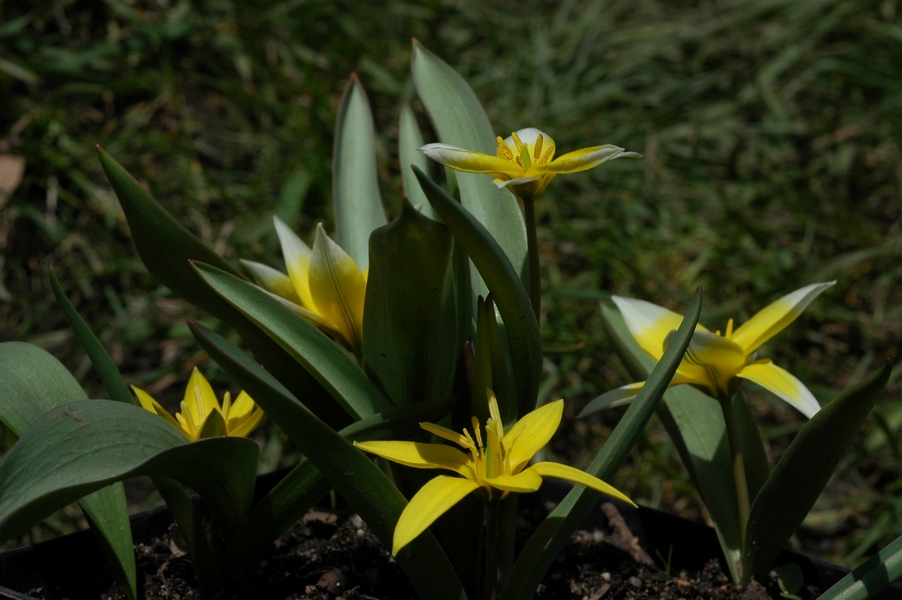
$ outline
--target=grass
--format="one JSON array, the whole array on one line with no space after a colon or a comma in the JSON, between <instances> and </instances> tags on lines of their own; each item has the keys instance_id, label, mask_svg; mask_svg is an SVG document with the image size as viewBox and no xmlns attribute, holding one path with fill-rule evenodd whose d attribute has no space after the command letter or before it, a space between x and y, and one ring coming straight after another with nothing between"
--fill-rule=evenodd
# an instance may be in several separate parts
<instances>
[{"instance_id":1,"label":"grass","mask_svg":"<svg viewBox=\"0 0 902 600\"><path fill-rule=\"evenodd\" d=\"M646 0L528 1L515 13L481 2L242 2L227 0L138 3L52 0L32 4L0 2L0 154L24 159L24 176L10 197L0 200L1 283L0 340L31 340L65 360L92 391L102 393L50 297L46 269L52 265L72 300L94 325L130 380L153 391L178 395L191 366L203 360L183 325L186 316L201 317L147 276L131 249L126 225L92 150L100 142L193 231L226 256L277 262L271 215L277 214L302 233L330 217L332 131L338 101L350 72L357 72L369 94L379 134L380 170L389 214L397 214L401 194L396 142L399 101L414 98L407 68L412 35L463 73L481 98L499 134L534 125L553 135L560 151L611 142L645 154L642 161L617 161L591 172L554 180L538 206L545 285L544 335L550 347L545 393L567 398L571 413L600 392L627 381L601 331L597 302L612 293L641 297L680 311L699 284L706 292L702 322L719 328L732 316L741 321L772 300L806 283L830 279L839 281L763 351L825 398L861 378L887 356L896 358L902 333L900 208L902 19L894 2L879 1L778 0L695 3ZM832 560L852 565L901 533L899 372L891 385L801 537ZM691 515L703 515L669 441L653 426L621 477L636 498ZM749 385L747 392L777 453L801 419ZM614 414L574 424L555 449L579 463L567 445L591 450L617 420Z\"/></svg>"}]
</instances>

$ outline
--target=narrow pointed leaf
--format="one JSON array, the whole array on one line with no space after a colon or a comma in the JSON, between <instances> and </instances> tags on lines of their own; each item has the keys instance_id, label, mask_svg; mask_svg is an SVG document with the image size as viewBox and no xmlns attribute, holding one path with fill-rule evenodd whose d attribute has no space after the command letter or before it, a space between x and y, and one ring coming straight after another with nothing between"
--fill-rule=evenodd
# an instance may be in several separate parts
<instances>
[{"instance_id":1,"label":"narrow pointed leaf","mask_svg":"<svg viewBox=\"0 0 902 600\"><path fill-rule=\"evenodd\" d=\"M428 158L417 149L425 144L415 116L409 104L405 101L402 103L399 121L399 161L401 168L404 195L408 202L428 217L434 220L438 220L438 216L428 202L410 166L416 166L425 172L428 168Z\"/></svg>"},{"instance_id":2,"label":"narrow pointed leaf","mask_svg":"<svg viewBox=\"0 0 902 600\"><path fill-rule=\"evenodd\" d=\"M608 481L620 468L628 456L640 434L654 413L687 348L699 316L702 297L700 288L696 293L684 320L661 359L652 370L645 385L585 472ZM534 596L536 588L559 552L583 519L596 504L601 496L600 492L581 486L576 486L546 519L528 541L516 562L501 600L525 600Z\"/></svg>"},{"instance_id":3,"label":"narrow pointed leaf","mask_svg":"<svg viewBox=\"0 0 902 600\"><path fill-rule=\"evenodd\" d=\"M232 376L286 432L306 456L361 517L386 546L390 548L394 526L406 503L399 491L377 466L346 439L312 414L280 384L249 358L223 339L209 331L194 327L199 340L214 359L222 364ZM444 552L433 536L427 533L417 539L396 558L421 598L464 599L465 595L462 586ZM412 404L392 410L407 411L423 408Z\"/></svg>"},{"instance_id":4,"label":"narrow pointed leaf","mask_svg":"<svg viewBox=\"0 0 902 600\"><path fill-rule=\"evenodd\" d=\"M479 101L467 82L450 66L426 49L419 42L414 41L411 62L411 71L417 92L442 143L494 155L496 148L496 135ZM527 261L527 248L525 224L516 199L509 191L497 189L489 176L469 173L456 173L462 204L496 239L520 277L526 277ZM487 290L478 280L478 274L473 273L474 295L487 295Z\"/></svg>"},{"instance_id":5,"label":"narrow pointed leaf","mask_svg":"<svg viewBox=\"0 0 902 600\"><path fill-rule=\"evenodd\" d=\"M112 400L131 404L135 402L117 368L99 340L68 299L59 284L53 270L51 268L49 276L53 293L77 339L91 361Z\"/></svg>"},{"instance_id":6,"label":"narrow pointed leaf","mask_svg":"<svg viewBox=\"0 0 902 600\"><path fill-rule=\"evenodd\" d=\"M852 571L820 596L818 600L866 600L873 597L894 582L902 579L902 537L899 537L873 557Z\"/></svg>"},{"instance_id":7,"label":"narrow pointed leaf","mask_svg":"<svg viewBox=\"0 0 902 600\"><path fill-rule=\"evenodd\" d=\"M203 279L214 290L225 298L281 346L326 389L355 421L391 406L391 402L373 384L356 364L331 340L300 316L289 310L268 294L248 283L207 265L197 264L196 268Z\"/></svg>"},{"instance_id":8,"label":"narrow pointed leaf","mask_svg":"<svg viewBox=\"0 0 902 600\"><path fill-rule=\"evenodd\" d=\"M775 467L751 507L746 537L744 582L748 582L751 576L762 582L779 551L799 526L828 482L839 460L873 407L877 397L888 381L891 371L891 362L887 360L883 367L865 382L847 389L825 406L800 431Z\"/></svg>"},{"instance_id":9,"label":"narrow pointed leaf","mask_svg":"<svg viewBox=\"0 0 902 600\"><path fill-rule=\"evenodd\" d=\"M31 424L52 408L68 402L86 399L85 393L67 369L52 356L38 347L19 342L0 343L0 419L16 436L21 436ZM133 545L124 491L120 483L81 498L79 504L91 522L92 528L105 556L114 559L108 563L118 584L133 599L137 594L137 583ZM52 284L56 280L51 276Z\"/></svg>"},{"instance_id":10,"label":"narrow pointed leaf","mask_svg":"<svg viewBox=\"0 0 902 600\"><path fill-rule=\"evenodd\" d=\"M305 459L255 506L254 510L230 542L220 564L220 573L223 577L234 572L251 557L263 551L295 521L332 487L309 460ZM293 441L303 443L310 434L304 424L307 417L303 404L269 374L221 336L197 324L191 323L192 332L208 354L241 385ZM345 438L360 441L378 439L406 439L419 430L419 421L439 421L450 409L450 401L435 403L423 403L391 409L355 423L341 430L340 434Z\"/></svg>"},{"instance_id":11,"label":"narrow pointed leaf","mask_svg":"<svg viewBox=\"0 0 902 600\"><path fill-rule=\"evenodd\" d=\"M102 166L120 202L131 230L134 245L143 263L150 273L171 290L193 304L234 327L251 348L260 361L292 390L306 390L308 406L334 425L347 423L347 418L322 389L305 371L296 368L293 360L274 342L227 302L201 282L190 265L189 260L198 260L240 277L236 270L182 226L117 162L98 146L98 155Z\"/></svg>"},{"instance_id":12,"label":"narrow pointed leaf","mask_svg":"<svg viewBox=\"0 0 902 600\"><path fill-rule=\"evenodd\" d=\"M335 216L339 244L357 263L364 270L368 265L368 242L371 231L387 223L379 191L375 149L375 133L371 110L364 90L355 73L350 79L345 89L337 120L333 161L333 181Z\"/></svg>"},{"instance_id":13,"label":"narrow pointed leaf","mask_svg":"<svg viewBox=\"0 0 902 600\"><path fill-rule=\"evenodd\" d=\"M738 565L741 555L742 536L739 524L738 507L734 485L723 485L723 481L732 481L733 473L723 413L716 400L686 384L669 389L658 409L658 415L667 430L711 515L716 533L734 581L739 581L740 573ZM638 345L628 329L619 310L604 304L601 311L607 330L614 333L613 342L631 376L637 380L645 379L655 362ZM743 435L743 447L753 445L750 436ZM749 472L761 471L758 466Z\"/></svg>"},{"instance_id":14,"label":"narrow pointed leaf","mask_svg":"<svg viewBox=\"0 0 902 600\"><path fill-rule=\"evenodd\" d=\"M189 443L182 433L163 419L137 406L105 400L81 400L56 407L37 420L22 436L0 464L0 539L8 539L59 508L87 494L124 479L141 475L171 477L189 485L205 498L214 517L227 536L249 511L259 450L253 441L242 438L215 438Z\"/></svg>"},{"instance_id":15,"label":"narrow pointed leaf","mask_svg":"<svg viewBox=\"0 0 902 600\"><path fill-rule=\"evenodd\" d=\"M488 286L503 320L508 338L518 404L518 414L522 416L535 408L542 365L542 345L538 325L532 310L530 299L510 261L490 232L472 215L422 172L414 168L417 177L431 204L466 252Z\"/></svg>"},{"instance_id":16,"label":"narrow pointed leaf","mask_svg":"<svg viewBox=\"0 0 902 600\"><path fill-rule=\"evenodd\" d=\"M162 496L183 534L187 548L191 555L201 587L205 589L212 583L209 578L212 573L213 559L202 520L186 489L176 481L163 477L155 477L152 482ZM51 269L50 278L53 292L79 342L91 361L112 399L129 404L136 404L113 361L93 332L77 312L60 287L55 275ZM127 532L114 546L102 543L102 548L108 548L122 568L114 571L117 580L128 573L129 581L137 579L134 570L134 555L131 531L127 523L119 528ZM104 527L105 520L97 521L91 519L91 526ZM127 511L122 512L127 521ZM104 533L104 539L112 534ZM94 494L104 494L103 490Z\"/></svg>"},{"instance_id":17,"label":"narrow pointed leaf","mask_svg":"<svg viewBox=\"0 0 902 600\"><path fill-rule=\"evenodd\" d=\"M370 239L371 266L366 291L364 322L364 361L371 378L381 387L396 405L435 400L450 396L458 358L463 341L456 338L456 311L452 275L453 239L447 227L420 214L409 203L405 203L400 217L390 224L375 231Z\"/></svg>"}]
</instances>

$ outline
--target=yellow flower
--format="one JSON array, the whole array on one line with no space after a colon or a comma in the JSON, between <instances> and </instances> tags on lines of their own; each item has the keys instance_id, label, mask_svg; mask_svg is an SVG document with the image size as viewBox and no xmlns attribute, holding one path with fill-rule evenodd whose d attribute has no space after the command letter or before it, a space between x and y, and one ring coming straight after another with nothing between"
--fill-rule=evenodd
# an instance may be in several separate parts
<instances>
[{"instance_id":1,"label":"yellow flower","mask_svg":"<svg viewBox=\"0 0 902 600\"><path fill-rule=\"evenodd\" d=\"M252 261L242 261L260 286L280 298L292 309L358 355L362 354L363 313L368 270L361 270L355 261L337 244L330 239L322 227L318 225L312 250L283 222L275 216L274 220L288 274Z\"/></svg>"},{"instance_id":2,"label":"yellow flower","mask_svg":"<svg viewBox=\"0 0 902 600\"><path fill-rule=\"evenodd\" d=\"M515 132L505 140L497 136L497 155L493 156L440 143L428 144L419 149L427 156L444 165L463 172L484 173L494 176L496 187L509 189L520 199L532 199L544 190L552 179L558 174L567 174L591 169L607 161L622 157L641 157L641 155L613 145L604 145L587 148L568 153L554 160L555 144L551 138L536 128L526 128Z\"/></svg>"},{"instance_id":3,"label":"yellow flower","mask_svg":"<svg viewBox=\"0 0 902 600\"><path fill-rule=\"evenodd\" d=\"M448 510L473 491L485 501L501 500L510 492L526 493L538 490L544 476L559 478L589 487L633 505L624 494L597 478L570 466L549 462L540 462L526 468L532 456L548 443L560 423L563 409L563 400L555 401L527 414L509 429L504 431L496 399L490 389L488 393L490 416L485 425L485 440L475 416L472 421L473 434L466 430L461 434L432 423L419 423L424 430L461 446L469 455L449 445L400 441L381 441L355 442L356 447L389 460L415 468L451 470L461 476L438 476L428 482L416 493L402 513L395 528L392 553L396 554Z\"/></svg>"},{"instance_id":4,"label":"yellow flower","mask_svg":"<svg viewBox=\"0 0 902 600\"><path fill-rule=\"evenodd\" d=\"M229 392L224 393L223 403L220 405L210 384L197 368L194 368L178 412L173 416L146 392L135 386L131 386L143 408L156 413L181 430L189 440L194 441L201 438L223 435L243 437L249 434L259 423L263 416L263 412L243 390L233 404Z\"/></svg>"},{"instance_id":5,"label":"yellow flower","mask_svg":"<svg viewBox=\"0 0 902 600\"><path fill-rule=\"evenodd\" d=\"M670 385L690 384L719 400L730 399L742 379L753 381L776 395L810 418L820 409L820 405L807 388L795 377L767 359L757 359L757 351L760 346L795 320L814 298L836 282L827 282L808 285L777 300L756 314L747 322L734 330L732 318L728 321L724 335L717 331L713 333L698 324L686 353ZM662 307L644 301L614 296L613 300L620 310L631 333L643 350L656 360L660 360L673 332L679 327L683 317ZM587 405L578 416L583 416L609 406L614 406L631 401L646 382L638 382L617 389L599 396Z\"/></svg>"}]
</instances>

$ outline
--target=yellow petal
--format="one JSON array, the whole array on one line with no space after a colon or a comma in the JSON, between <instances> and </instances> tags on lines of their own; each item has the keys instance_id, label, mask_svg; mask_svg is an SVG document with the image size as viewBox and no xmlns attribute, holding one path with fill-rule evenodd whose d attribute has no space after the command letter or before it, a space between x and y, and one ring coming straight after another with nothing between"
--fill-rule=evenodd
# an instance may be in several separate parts
<instances>
[{"instance_id":1,"label":"yellow petal","mask_svg":"<svg viewBox=\"0 0 902 600\"><path fill-rule=\"evenodd\" d=\"M245 268L251 275L257 285L269 292L297 304L301 302L294 285L289 276L276 269L264 264L249 260L241 259L240 261Z\"/></svg>"},{"instance_id":2,"label":"yellow petal","mask_svg":"<svg viewBox=\"0 0 902 600\"><path fill-rule=\"evenodd\" d=\"M766 359L746 366L737 376L754 382L770 391L803 413L806 417L810 418L820 410L820 405L808 389L796 378L788 372Z\"/></svg>"},{"instance_id":3,"label":"yellow petal","mask_svg":"<svg viewBox=\"0 0 902 600\"><path fill-rule=\"evenodd\" d=\"M392 554L396 555L400 550L423 532L439 517L469 494L479 488L479 484L468 479L446 476L438 476L425 484L414 496L402 512L394 531Z\"/></svg>"},{"instance_id":4,"label":"yellow petal","mask_svg":"<svg viewBox=\"0 0 902 600\"><path fill-rule=\"evenodd\" d=\"M463 172L478 173L489 173L500 174L513 178L523 174L524 170L515 163L498 157L439 143L431 143L418 149L430 158L442 164Z\"/></svg>"},{"instance_id":5,"label":"yellow petal","mask_svg":"<svg viewBox=\"0 0 902 600\"><path fill-rule=\"evenodd\" d=\"M288 274L302 305L309 310L316 311L316 307L310 292L310 286L308 278L309 268L312 252L308 246L285 224L277 216L273 219Z\"/></svg>"},{"instance_id":6,"label":"yellow petal","mask_svg":"<svg viewBox=\"0 0 902 600\"><path fill-rule=\"evenodd\" d=\"M237 437L244 437L251 433L257 426L264 416L264 411L257 406L254 411L248 415L243 416L239 418L230 418L227 423L227 435Z\"/></svg>"},{"instance_id":7,"label":"yellow petal","mask_svg":"<svg viewBox=\"0 0 902 600\"><path fill-rule=\"evenodd\" d=\"M252 398L245 392L241 391L238 396L232 404L226 416L228 419L245 417L253 412L256 406Z\"/></svg>"},{"instance_id":8,"label":"yellow petal","mask_svg":"<svg viewBox=\"0 0 902 600\"><path fill-rule=\"evenodd\" d=\"M746 356L741 347L730 340L710 332L696 330L693 334L686 352L677 370L679 374L695 383L707 387L715 398L727 398L731 395L730 382L737 373L745 366Z\"/></svg>"},{"instance_id":9,"label":"yellow petal","mask_svg":"<svg viewBox=\"0 0 902 600\"><path fill-rule=\"evenodd\" d=\"M186 406L190 413L191 419L198 427L205 421L208 414L214 410L218 411L220 407L219 403L211 386L201 372L195 367L192 371L185 393L182 405L183 412Z\"/></svg>"},{"instance_id":10,"label":"yellow petal","mask_svg":"<svg viewBox=\"0 0 902 600\"><path fill-rule=\"evenodd\" d=\"M531 469L528 469L517 474L504 476L504 475L492 478L487 478L483 481L491 486L498 489L506 492L529 493L537 491L541 485L542 479L540 475Z\"/></svg>"},{"instance_id":11,"label":"yellow petal","mask_svg":"<svg viewBox=\"0 0 902 600\"><path fill-rule=\"evenodd\" d=\"M388 460L416 468L439 468L454 471L466 477L474 477L472 461L466 454L455 448L446 445L401 441L367 441L363 442L354 442L355 446L364 451L374 454Z\"/></svg>"},{"instance_id":12,"label":"yellow petal","mask_svg":"<svg viewBox=\"0 0 902 600\"><path fill-rule=\"evenodd\" d=\"M181 430L184 430L177 420L164 408L159 403L143 390L134 386L130 386L136 395L142 407L151 412L154 412L165 419L173 425Z\"/></svg>"},{"instance_id":13,"label":"yellow petal","mask_svg":"<svg viewBox=\"0 0 902 600\"><path fill-rule=\"evenodd\" d=\"M318 313L337 328L354 351L359 353L362 349L362 329L366 282L363 272L354 260L337 244L330 239L320 224L317 228L313 251L310 262L309 279L310 291Z\"/></svg>"},{"instance_id":14,"label":"yellow petal","mask_svg":"<svg viewBox=\"0 0 902 600\"><path fill-rule=\"evenodd\" d=\"M670 331L678 329L683 320L682 316L667 309L646 301L616 296L612 296L612 299L619 309L630 332L644 351L656 360L660 360L663 354L665 341ZM701 325L697 329L706 330Z\"/></svg>"},{"instance_id":15,"label":"yellow petal","mask_svg":"<svg viewBox=\"0 0 902 600\"><path fill-rule=\"evenodd\" d=\"M632 152L626 152L624 148L608 144L583 149L567 153L544 165L538 165L534 167L538 172L561 174L578 172L591 169L607 161L622 157L632 157L641 158L639 154Z\"/></svg>"},{"instance_id":16,"label":"yellow petal","mask_svg":"<svg viewBox=\"0 0 902 600\"><path fill-rule=\"evenodd\" d=\"M540 462L530 467L527 471L534 471L539 475L543 477L552 477L569 481L586 486L632 505L633 507L637 505L621 492L612 486L601 480L585 472L570 466L557 463L547 462Z\"/></svg>"},{"instance_id":17,"label":"yellow petal","mask_svg":"<svg viewBox=\"0 0 902 600\"><path fill-rule=\"evenodd\" d=\"M733 332L731 339L742 347L746 354L750 354L797 318L810 302L826 289L834 285L835 281L812 284L795 291L770 304Z\"/></svg>"},{"instance_id":18,"label":"yellow petal","mask_svg":"<svg viewBox=\"0 0 902 600\"><path fill-rule=\"evenodd\" d=\"M527 414L516 423L503 436L503 446L507 450L511 473L518 473L540 449L547 445L559 426L562 417L563 407L563 400L557 400L541 407Z\"/></svg>"},{"instance_id":19,"label":"yellow petal","mask_svg":"<svg viewBox=\"0 0 902 600\"><path fill-rule=\"evenodd\" d=\"M257 426L264 415L263 411L255 404L249 395L242 391L235 400L227 414L225 415L228 435L239 437L243 437L249 434Z\"/></svg>"}]
</instances>

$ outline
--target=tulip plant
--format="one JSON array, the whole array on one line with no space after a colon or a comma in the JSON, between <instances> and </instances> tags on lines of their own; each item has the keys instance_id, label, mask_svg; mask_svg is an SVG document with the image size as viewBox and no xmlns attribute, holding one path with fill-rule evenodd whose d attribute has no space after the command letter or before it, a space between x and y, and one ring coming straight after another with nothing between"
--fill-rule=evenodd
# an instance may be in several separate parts
<instances>
[{"instance_id":1,"label":"tulip plant","mask_svg":"<svg viewBox=\"0 0 902 600\"><path fill-rule=\"evenodd\" d=\"M669 385L674 387L660 406L660 415L711 514L727 562L735 582L744 588L753 577L763 581L778 553L798 527L828 481L842 453L869 412L891 373L888 364L865 383L847 390L823 407L800 380L770 360L758 356L759 347L793 322L809 304L835 282L810 284L771 303L738 328L730 318L722 334L697 324L686 352ZM648 367L659 359L684 317L648 301L612 296L618 311L602 307L610 331L634 377L644 377ZM773 469L768 462L762 438L738 386L746 379L768 390L810 419ZM602 394L583 408L580 417L616 404L628 403L646 383L638 382Z\"/></svg>"},{"instance_id":2,"label":"tulip plant","mask_svg":"<svg viewBox=\"0 0 902 600\"><path fill-rule=\"evenodd\" d=\"M257 558L288 527L331 490L343 497L392 552L420 597L529 599L564 543L602 495L632 502L609 483L656 411L687 449L683 458L713 516L739 585L760 574L804 515L886 380L888 369L820 409L796 378L754 354L763 342L784 327L828 284L809 285L725 335L696 328L702 298L698 291L685 317L637 300L615 299L623 314L603 308L608 323L641 384L602 395L588 410L629 397L633 402L586 471L533 458L552 438L563 415L563 399L541 405L539 392L543 355L539 332L540 294L534 201L556 175L592 169L611 159L639 156L614 145L593 146L556 157L554 140L539 129L524 128L505 139L497 137L473 91L452 68L414 41L411 69L416 91L440 142L425 145L410 107L402 106L399 128L405 204L390 223L379 198L372 115L360 80L352 76L338 111L333 162L336 241L319 225L310 247L282 221L275 221L285 269L245 260L242 271L199 241L165 210L120 164L98 146L99 159L128 219L137 253L151 274L170 289L235 329L247 351L200 324L188 323L197 341L243 391L220 402L199 371L194 371L175 417L138 387L132 395L107 354L50 275L57 299L106 387L107 399L89 399L60 363L36 347L16 342L0 343L0 418L20 439L0 463L0 540L12 537L69 502L80 502L124 592L137 598L134 557L120 480L139 475L151 475L184 535L203 596L210 597ZM813 418L770 476L747 406L733 394L740 379L756 381ZM258 446L245 438L266 412L305 456L261 501L252 502ZM545 476L576 484L516 557L512 546L518 495L538 490ZM188 497L186 485L203 497L212 517L208 527ZM430 158L451 168L443 186L427 175ZM751 510L737 509L739 482L745 484ZM731 454L720 451L718 435L730 440ZM419 469L439 469L441 474L425 479ZM691 386L709 394L676 395Z\"/></svg>"}]
</instances>

